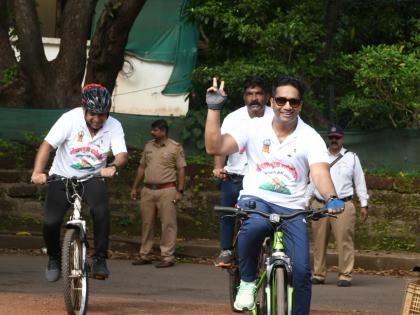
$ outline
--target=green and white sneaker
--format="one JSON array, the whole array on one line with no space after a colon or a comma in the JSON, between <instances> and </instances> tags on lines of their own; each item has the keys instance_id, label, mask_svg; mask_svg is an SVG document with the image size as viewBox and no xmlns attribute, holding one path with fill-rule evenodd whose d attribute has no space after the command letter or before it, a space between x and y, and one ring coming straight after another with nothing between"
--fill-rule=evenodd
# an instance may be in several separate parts
<instances>
[{"instance_id":1,"label":"green and white sneaker","mask_svg":"<svg viewBox=\"0 0 420 315\"><path fill-rule=\"evenodd\" d=\"M255 282L246 282L242 280L241 280L237 295L234 304L234 308L239 311L246 310L251 310L255 308L255 298L256 286Z\"/></svg>"}]
</instances>

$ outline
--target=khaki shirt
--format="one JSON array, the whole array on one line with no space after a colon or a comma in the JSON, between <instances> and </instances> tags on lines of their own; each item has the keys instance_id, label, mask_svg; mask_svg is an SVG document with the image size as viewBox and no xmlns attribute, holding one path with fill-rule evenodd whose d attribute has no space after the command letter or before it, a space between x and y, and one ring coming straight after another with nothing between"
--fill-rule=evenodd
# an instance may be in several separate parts
<instances>
[{"instance_id":1,"label":"khaki shirt","mask_svg":"<svg viewBox=\"0 0 420 315\"><path fill-rule=\"evenodd\" d=\"M173 182L177 181L176 170L186 166L186 162L182 145L173 140L168 138L164 143L158 145L155 140L151 140L146 143L144 149L142 156L139 163L144 166L145 170L144 179L144 183L159 184Z\"/></svg>"}]
</instances>

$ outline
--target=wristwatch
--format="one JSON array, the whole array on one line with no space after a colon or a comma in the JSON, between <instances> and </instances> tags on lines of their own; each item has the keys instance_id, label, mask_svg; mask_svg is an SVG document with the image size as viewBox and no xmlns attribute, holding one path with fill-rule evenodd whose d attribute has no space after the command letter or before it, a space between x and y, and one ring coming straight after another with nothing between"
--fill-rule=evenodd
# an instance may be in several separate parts
<instances>
[{"instance_id":1,"label":"wristwatch","mask_svg":"<svg viewBox=\"0 0 420 315\"><path fill-rule=\"evenodd\" d=\"M183 189L177 189L177 193L178 191L181 195L182 193L183 195L184 191Z\"/></svg>"}]
</instances>

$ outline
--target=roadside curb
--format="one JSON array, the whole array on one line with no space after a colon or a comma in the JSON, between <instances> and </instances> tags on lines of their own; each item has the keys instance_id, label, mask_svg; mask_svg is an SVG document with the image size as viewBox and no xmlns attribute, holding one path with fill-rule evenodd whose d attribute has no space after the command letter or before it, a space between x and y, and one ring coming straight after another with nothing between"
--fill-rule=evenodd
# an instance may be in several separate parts
<instances>
[{"instance_id":1,"label":"roadside curb","mask_svg":"<svg viewBox=\"0 0 420 315\"><path fill-rule=\"evenodd\" d=\"M416 267L420 267L420 253L406 252L363 251L356 249L355 256L355 268L361 268L367 270L375 270L380 271L393 269L411 271ZM179 240L177 243L176 256L181 257L189 257L193 258L198 257L215 258L219 251L218 240L213 240L197 239L195 240ZM0 248L16 249L41 249L44 245L42 235L25 235L3 234L0 235ZM116 251L124 252L132 254L137 254L141 243L138 239L126 238L121 238L110 236L110 249ZM332 251L327 252L327 264L330 266L336 266L338 262L337 252ZM158 253L159 249L159 240L156 239L154 248Z\"/></svg>"}]
</instances>

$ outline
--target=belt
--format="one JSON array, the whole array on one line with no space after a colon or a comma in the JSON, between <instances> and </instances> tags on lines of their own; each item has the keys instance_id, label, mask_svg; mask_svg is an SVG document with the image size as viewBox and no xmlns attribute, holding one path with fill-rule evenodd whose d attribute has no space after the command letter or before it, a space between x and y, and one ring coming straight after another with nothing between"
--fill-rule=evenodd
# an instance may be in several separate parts
<instances>
[{"instance_id":1,"label":"belt","mask_svg":"<svg viewBox=\"0 0 420 315\"><path fill-rule=\"evenodd\" d=\"M340 200L343 200L341 201L346 202L352 200L353 196L351 195L343 198L340 198ZM321 199L320 199L315 196L314 199L321 203L325 203L325 201Z\"/></svg>"},{"instance_id":2,"label":"belt","mask_svg":"<svg viewBox=\"0 0 420 315\"><path fill-rule=\"evenodd\" d=\"M242 181L244 177L244 175L233 173L228 173L227 176L228 180L229 180L233 183L239 184L237 183L242 183Z\"/></svg>"},{"instance_id":3,"label":"belt","mask_svg":"<svg viewBox=\"0 0 420 315\"><path fill-rule=\"evenodd\" d=\"M171 182L167 183L155 184L144 183L144 186L148 188L153 190L157 190L172 187L176 187L176 182Z\"/></svg>"}]
</instances>

